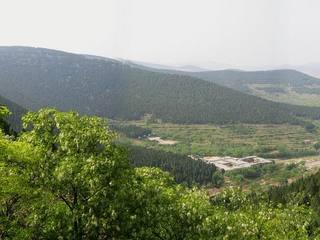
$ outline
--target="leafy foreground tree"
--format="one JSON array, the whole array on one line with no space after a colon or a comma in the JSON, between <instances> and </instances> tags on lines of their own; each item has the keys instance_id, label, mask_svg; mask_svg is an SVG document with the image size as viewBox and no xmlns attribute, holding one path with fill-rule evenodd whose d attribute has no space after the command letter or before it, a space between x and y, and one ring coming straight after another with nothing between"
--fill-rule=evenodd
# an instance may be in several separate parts
<instances>
[{"instance_id":1,"label":"leafy foreground tree","mask_svg":"<svg viewBox=\"0 0 320 240\"><path fill-rule=\"evenodd\" d=\"M3 106L0 106L0 129L2 129L2 131L8 134L12 132L9 125L5 119L11 114L7 107Z\"/></svg>"},{"instance_id":2,"label":"leafy foreground tree","mask_svg":"<svg viewBox=\"0 0 320 240\"><path fill-rule=\"evenodd\" d=\"M113 144L115 136L110 132L104 120L94 117L80 116L74 112L62 113L52 109L45 109L35 113L28 113L23 120L25 130L18 139L13 139L0 132L0 239L156 239L278 239L303 239L316 238L316 234L307 231L313 213L303 206L287 205L272 206L260 201L254 201L240 191L230 190L220 195L210 202L208 196L200 190L187 188L177 184L169 174L156 168L130 168L125 151Z\"/></svg>"}]
</instances>

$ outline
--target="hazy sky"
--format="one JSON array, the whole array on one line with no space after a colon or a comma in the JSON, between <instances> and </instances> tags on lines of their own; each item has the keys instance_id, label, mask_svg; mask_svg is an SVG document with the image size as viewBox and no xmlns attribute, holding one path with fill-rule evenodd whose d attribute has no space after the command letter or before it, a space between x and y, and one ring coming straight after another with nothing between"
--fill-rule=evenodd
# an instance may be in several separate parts
<instances>
[{"instance_id":1,"label":"hazy sky","mask_svg":"<svg viewBox=\"0 0 320 240\"><path fill-rule=\"evenodd\" d=\"M205 65L226 64L232 66L294 65L315 62L320 62L320 0L314 0L0 0L0 45L20 45L53 48L75 52L130 59L165 64L184 64Z\"/></svg>"}]
</instances>

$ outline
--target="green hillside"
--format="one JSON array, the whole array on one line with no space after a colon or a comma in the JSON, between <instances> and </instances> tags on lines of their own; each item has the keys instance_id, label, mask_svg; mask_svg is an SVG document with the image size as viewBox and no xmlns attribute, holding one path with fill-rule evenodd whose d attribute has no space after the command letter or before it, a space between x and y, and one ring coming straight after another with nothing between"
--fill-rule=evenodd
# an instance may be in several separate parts
<instances>
[{"instance_id":1,"label":"green hillside","mask_svg":"<svg viewBox=\"0 0 320 240\"><path fill-rule=\"evenodd\" d=\"M184 183L190 186L196 183L200 185L206 185L217 186L213 180L213 175L216 171L216 167L213 165L207 164L201 161L195 160L183 155L143 147L133 146L128 146L128 155L129 159L133 166L138 167L156 167L168 172L173 175L177 183Z\"/></svg>"},{"instance_id":2,"label":"green hillside","mask_svg":"<svg viewBox=\"0 0 320 240\"><path fill-rule=\"evenodd\" d=\"M224 70L220 71L214 71L191 73L186 72L185 74L203 79L212 82L237 90L254 95L275 101L301 105L320 106L320 79L308 75L294 70L283 70L261 71L256 71L252 72L231 70Z\"/></svg>"},{"instance_id":3,"label":"green hillside","mask_svg":"<svg viewBox=\"0 0 320 240\"><path fill-rule=\"evenodd\" d=\"M294 70L281 70L259 71L252 71L224 70L219 71L209 71L205 72L189 73L191 75L199 77L203 79L224 85L233 88L241 89L241 88L251 84L272 84L279 85L288 86L296 88L303 87L306 85L320 85L320 80L311 76L305 74Z\"/></svg>"},{"instance_id":4,"label":"green hillside","mask_svg":"<svg viewBox=\"0 0 320 240\"><path fill-rule=\"evenodd\" d=\"M290 184L286 184L281 186L273 187L268 191L268 200L270 201L275 205L280 203L285 205L289 203L303 206L307 206L314 211L310 228L309 232L313 232L315 227L316 228L320 226L320 207L319 203L320 199L320 170L313 175L305 176Z\"/></svg>"},{"instance_id":5,"label":"green hillside","mask_svg":"<svg viewBox=\"0 0 320 240\"><path fill-rule=\"evenodd\" d=\"M249 94L261 97L265 99L278 102L309 106L320 106L320 79L311 76L295 70L286 69L262 71L251 71L229 70L207 71L196 72L184 71L180 71L169 69L163 69L153 68L128 61L128 63L135 67L146 70L158 72L185 75L195 77L240 91Z\"/></svg>"},{"instance_id":6,"label":"green hillside","mask_svg":"<svg viewBox=\"0 0 320 240\"><path fill-rule=\"evenodd\" d=\"M76 110L82 113L90 114L117 119L140 119L147 114L167 122L182 123L232 123L236 122L255 123L301 123L295 115L318 118L320 114L320 108L299 108L283 105L262 99L192 77L182 75L151 72L133 67L121 62L104 58L84 55L80 55L45 49L20 47L0 47L0 81L1 87L0 94L23 106L34 110L42 107L51 106L64 110Z\"/></svg>"}]
</instances>

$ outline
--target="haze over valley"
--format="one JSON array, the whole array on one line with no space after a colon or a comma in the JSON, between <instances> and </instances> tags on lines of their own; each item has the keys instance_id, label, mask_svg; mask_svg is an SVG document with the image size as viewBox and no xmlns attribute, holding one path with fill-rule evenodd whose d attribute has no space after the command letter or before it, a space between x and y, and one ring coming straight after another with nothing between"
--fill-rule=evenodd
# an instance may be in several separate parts
<instances>
[{"instance_id":1,"label":"haze over valley","mask_svg":"<svg viewBox=\"0 0 320 240\"><path fill-rule=\"evenodd\" d=\"M320 239L320 57L319 2L315 0L216 0L186 1L178 0L146 1L120 0L64 1L32 0L28 1L4 0L0 5L0 239L63 239L136 240L289 239Z\"/></svg>"}]
</instances>

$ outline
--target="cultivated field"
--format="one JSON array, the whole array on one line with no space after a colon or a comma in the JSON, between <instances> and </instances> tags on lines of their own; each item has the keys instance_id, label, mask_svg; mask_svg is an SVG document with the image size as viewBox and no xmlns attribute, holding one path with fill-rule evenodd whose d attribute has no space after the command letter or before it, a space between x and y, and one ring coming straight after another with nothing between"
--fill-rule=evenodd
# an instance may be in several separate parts
<instances>
[{"instance_id":1,"label":"cultivated field","mask_svg":"<svg viewBox=\"0 0 320 240\"><path fill-rule=\"evenodd\" d=\"M311 92L311 93L306 92L302 93L303 92L297 92L293 89L287 86L281 86L269 84L251 84L253 85L249 85L252 95L253 94L272 101L280 102L292 104L310 106L320 106L320 90L319 85L315 86L312 90L317 89L318 91L316 94ZM277 89L279 90L274 92L267 91L264 89L274 89L272 88Z\"/></svg>"},{"instance_id":2,"label":"cultivated field","mask_svg":"<svg viewBox=\"0 0 320 240\"><path fill-rule=\"evenodd\" d=\"M145 138L139 139L131 139L123 137L122 141L128 141L132 144L140 145L188 155L190 154L202 156L228 156L241 157L251 155L256 155L268 158L288 158L315 155L314 143L318 141L318 132L309 133L303 126L289 125L266 125L238 124L221 126L215 125L187 125L155 123L147 124L142 121L133 121L126 124L134 125L152 130L152 135L165 140L177 141L176 145L163 145Z\"/></svg>"}]
</instances>

